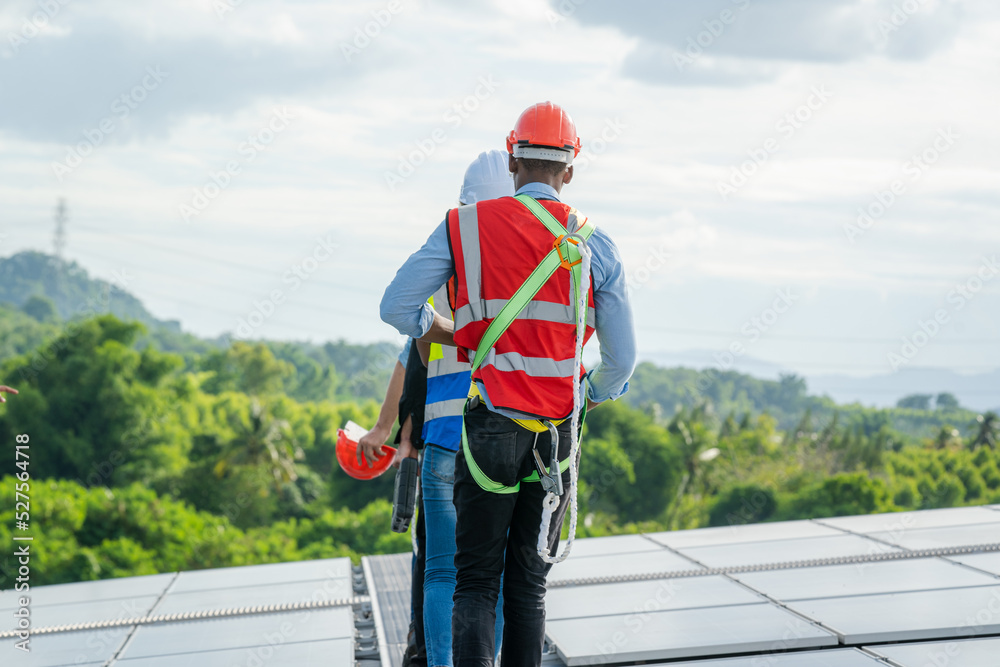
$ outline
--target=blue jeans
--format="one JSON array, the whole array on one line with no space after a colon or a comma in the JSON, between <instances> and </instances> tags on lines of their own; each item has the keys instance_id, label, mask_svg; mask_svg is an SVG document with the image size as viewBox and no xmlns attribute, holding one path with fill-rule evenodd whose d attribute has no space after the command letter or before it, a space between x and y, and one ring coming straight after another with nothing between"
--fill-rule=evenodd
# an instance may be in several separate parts
<instances>
[{"instance_id":1,"label":"blue jeans","mask_svg":"<svg viewBox=\"0 0 1000 667\"><path fill-rule=\"evenodd\" d=\"M424 628L428 667L452 667L452 622L453 598L456 585L456 571L454 561L456 550L455 530L456 526L456 511L453 501L456 453L433 445L427 445L424 450L421 471L421 488L426 535L424 585ZM495 628L495 654L499 652L503 634L502 598L497 602Z\"/></svg>"}]
</instances>

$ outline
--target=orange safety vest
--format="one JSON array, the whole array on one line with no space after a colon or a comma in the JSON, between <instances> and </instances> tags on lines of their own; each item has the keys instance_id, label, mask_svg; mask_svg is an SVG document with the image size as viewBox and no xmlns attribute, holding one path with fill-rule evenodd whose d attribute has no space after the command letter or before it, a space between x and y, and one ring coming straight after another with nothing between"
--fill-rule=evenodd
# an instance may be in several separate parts
<instances>
[{"instance_id":1,"label":"orange safety vest","mask_svg":"<svg viewBox=\"0 0 1000 667\"><path fill-rule=\"evenodd\" d=\"M452 209L448 215L449 242L455 262L457 289L455 293L455 341L460 361L468 361L477 348L489 324L553 247L553 234L528 210L511 196ZM571 300L571 272L557 270L500 338L471 378L483 384L494 407L515 411L541 419L565 419L572 413L574 373L584 374L584 367L575 368L576 317ZM587 220L569 205L542 199L541 204L572 234ZM588 292L588 314L584 343L594 333L595 321L592 284Z\"/></svg>"}]
</instances>

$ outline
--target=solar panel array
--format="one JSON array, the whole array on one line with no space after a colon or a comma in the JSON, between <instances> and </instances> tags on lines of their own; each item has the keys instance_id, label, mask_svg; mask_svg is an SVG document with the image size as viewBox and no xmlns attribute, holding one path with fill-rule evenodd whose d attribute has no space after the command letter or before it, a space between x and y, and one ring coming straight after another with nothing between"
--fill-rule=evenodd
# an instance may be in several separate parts
<instances>
[{"instance_id":1,"label":"solar panel array","mask_svg":"<svg viewBox=\"0 0 1000 667\"><path fill-rule=\"evenodd\" d=\"M606 664L669 664L675 667L790 667L804 665L832 667L982 667L1000 664L1000 505L727 527L579 540L569 560L552 568L547 604L547 667ZM398 667L409 618L408 555L365 557L364 572L374 619L358 620L357 578L347 558L209 570L33 588L30 619L35 630L29 654L15 651L13 638L0 639L0 663L38 667L86 666L157 667L364 665ZM14 630L15 593L0 593L0 633ZM380 636L377 650L365 645L374 630ZM79 625L99 622L103 627L84 629Z\"/></svg>"},{"instance_id":2,"label":"solar panel array","mask_svg":"<svg viewBox=\"0 0 1000 667\"><path fill-rule=\"evenodd\" d=\"M1000 543L1000 507L991 506L714 528L583 540L567 563L553 566L547 603L547 632L549 643L566 666L686 660L669 664L711 667L758 667L762 665L827 665L838 667L893 664L899 667L1000 665L1000 638L967 639L974 636L1000 635L1000 554L984 546L983 553L913 557L917 551ZM939 643L888 644L942 639Z\"/></svg>"},{"instance_id":3,"label":"solar panel array","mask_svg":"<svg viewBox=\"0 0 1000 667\"><path fill-rule=\"evenodd\" d=\"M323 560L208 570L41 587L30 590L32 627L56 630L32 635L29 654L15 649L15 638L0 639L0 663L38 667L60 667L64 665L116 665L127 667L254 665L277 667L316 664L346 666L354 665L355 620L350 601L353 595L352 573L350 559ZM0 632L13 630L16 594L6 590L0 597ZM310 602L310 606L275 613L266 606ZM106 621L108 628L81 630L73 626Z\"/></svg>"}]
</instances>

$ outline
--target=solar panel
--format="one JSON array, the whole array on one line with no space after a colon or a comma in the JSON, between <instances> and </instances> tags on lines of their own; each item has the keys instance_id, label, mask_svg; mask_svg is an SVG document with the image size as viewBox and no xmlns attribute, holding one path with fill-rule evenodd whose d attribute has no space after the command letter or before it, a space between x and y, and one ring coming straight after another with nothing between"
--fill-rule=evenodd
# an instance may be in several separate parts
<instances>
[{"instance_id":1,"label":"solar panel","mask_svg":"<svg viewBox=\"0 0 1000 667\"><path fill-rule=\"evenodd\" d=\"M1000 615L989 611L1000 606L1000 585L981 587L795 601L788 603L788 607L837 631L845 643L855 645L870 643L944 638L975 634L1000 633ZM985 609L989 618L977 620Z\"/></svg>"},{"instance_id":2,"label":"solar panel","mask_svg":"<svg viewBox=\"0 0 1000 667\"><path fill-rule=\"evenodd\" d=\"M146 615L158 598L154 595L128 599L108 600L62 605L50 605L30 608L32 624L35 628L67 625L106 620L135 619ZM16 629L16 619L10 614L3 614L0 630L7 631Z\"/></svg>"},{"instance_id":3,"label":"solar panel","mask_svg":"<svg viewBox=\"0 0 1000 667\"><path fill-rule=\"evenodd\" d=\"M947 558L949 560L965 564L991 573L1000 577L1000 553L991 553L975 554L960 556L951 556Z\"/></svg>"},{"instance_id":4,"label":"solar panel","mask_svg":"<svg viewBox=\"0 0 1000 667\"><path fill-rule=\"evenodd\" d=\"M702 569L702 567L661 547L656 551L578 558L574 552L569 559L560 564L555 565L550 572L548 580L554 582L583 578L600 577L611 575L626 575Z\"/></svg>"},{"instance_id":5,"label":"solar panel","mask_svg":"<svg viewBox=\"0 0 1000 667\"><path fill-rule=\"evenodd\" d=\"M942 589L997 584L996 579L936 558L830 566L734 574L734 577L755 589L781 601L935 589Z\"/></svg>"},{"instance_id":6,"label":"solar panel","mask_svg":"<svg viewBox=\"0 0 1000 667\"><path fill-rule=\"evenodd\" d=\"M569 666L722 655L797 648L803 649L837 645L836 637L790 613L768 603L752 605L705 608L550 621L546 625L547 635L561 657Z\"/></svg>"},{"instance_id":7,"label":"solar panel","mask_svg":"<svg viewBox=\"0 0 1000 667\"><path fill-rule=\"evenodd\" d=\"M132 629L130 626L96 631L60 633L37 635L30 638L30 653L22 652L15 648L16 639L0 639L0 661L5 665L13 664L19 667L60 667L64 665L82 666L101 665L112 657Z\"/></svg>"},{"instance_id":8,"label":"solar panel","mask_svg":"<svg viewBox=\"0 0 1000 667\"><path fill-rule=\"evenodd\" d=\"M899 550L858 536L841 534L837 536L796 539L786 539L778 541L754 542L713 546L685 547L678 549L683 555L688 556L710 567L723 567L846 556L876 554Z\"/></svg>"},{"instance_id":9,"label":"solar panel","mask_svg":"<svg viewBox=\"0 0 1000 667\"><path fill-rule=\"evenodd\" d=\"M596 616L606 616L673 609L759 604L764 599L723 576L699 576L686 578L555 588L548 592L546 598L546 618L550 620Z\"/></svg>"},{"instance_id":10,"label":"solar panel","mask_svg":"<svg viewBox=\"0 0 1000 667\"><path fill-rule=\"evenodd\" d=\"M219 667L256 665L260 667L352 667L354 663L353 639L338 639L266 646L186 654L183 657L183 667ZM157 657L148 657L118 660L115 664L124 667L178 667L178 658L175 654Z\"/></svg>"},{"instance_id":11,"label":"solar panel","mask_svg":"<svg viewBox=\"0 0 1000 667\"><path fill-rule=\"evenodd\" d=\"M834 536L844 535L842 531L810 521L793 521L787 522L736 525L680 531L671 531L650 534L648 537L664 545L675 548L707 546L799 538Z\"/></svg>"},{"instance_id":12,"label":"solar panel","mask_svg":"<svg viewBox=\"0 0 1000 667\"><path fill-rule=\"evenodd\" d=\"M170 592L185 592L199 590L207 590L269 584L273 584L330 579L351 579L351 564L348 558L331 559L225 568L182 572Z\"/></svg>"},{"instance_id":13,"label":"solar panel","mask_svg":"<svg viewBox=\"0 0 1000 667\"><path fill-rule=\"evenodd\" d=\"M324 601L348 598L353 595L351 581L344 579L336 579L328 581L313 581L232 588L181 593L169 593L155 610L155 614L170 614L218 609L312 601Z\"/></svg>"},{"instance_id":14,"label":"solar panel","mask_svg":"<svg viewBox=\"0 0 1000 667\"><path fill-rule=\"evenodd\" d=\"M353 614L349 607L207 619L142 626L137 629L122 658L132 658L174 655L185 654L222 650L271 646L312 641L352 638L354 633Z\"/></svg>"},{"instance_id":15,"label":"solar panel","mask_svg":"<svg viewBox=\"0 0 1000 667\"><path fill-rule=\"evenodd\" d=\"M817 519L820 523L833 527L861 533L894 532L918 529L993 522L1000 520L996 513L986 507L961 507L940 509L844 517Z\"/></svg>"},{"instance_id":16,"label":"solar panel","mask_svg":"<svg viewBox=\"0 0 1000 667\"><path fill-rule=\"evenodd\" d=\"M176 574L155 575L134 577L32 587L30 594L32 608L57 604L67 604L160 595ZM21 595L13 591L5 591L0 597L0 609L15 608L17 596Z\"/></svg>"},{"instance_id":17,"label":"solar panel","mask_svg":"<svg viewBox=\"0 0 1000 667\"><path fill-rule=\"evenodd\" d=\"M663 663L673 667L886 667L884 663L863 653L857 649L829 649L818 651L798 651L791 653L780 653L720 659Z\"/></svg>"},{"instance_id":18,"label":"solar panel","mask_svg":"<svg viewBox=\"0 0 1000 667\"><path fill-rule=\"evenodd\" d=\"M572 559L615 554L623 554L664 550L662 546L640 535L623 535L616 536L582 539L574 542L572 553ZM558 570L562 565L554 565L553 571Z\"/></svg>"},{"instance_id":19,"label":"solar panel","mask_svg":"<svg viewBox=\"0 0 1000 667\"><path fill-rule=\"evenodd\" d=\"M892 660L900 667L983 667L996 665L1000 656L1000 638L952 640L941 642L869 647L872 652Z\"/></svg>"},{"instance_id":20,"label":"solar panel","mask_svg":"<svg viewBox=\"0 0 1000 667\"><path fill-rule=\"evenodd\" d=\"M1000 520L992 523L975 524L946 527L906 530L894 532L870 533L873 538L880 539L913 550L958 546L975 545L990 543L1000 543Z\"/></svg>"}]
</instances>

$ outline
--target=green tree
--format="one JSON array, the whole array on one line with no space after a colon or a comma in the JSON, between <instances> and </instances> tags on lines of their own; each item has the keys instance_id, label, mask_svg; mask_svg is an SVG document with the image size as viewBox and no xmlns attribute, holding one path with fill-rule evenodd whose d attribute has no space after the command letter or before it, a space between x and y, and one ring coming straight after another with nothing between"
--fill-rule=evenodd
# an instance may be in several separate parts
<instances>
[{"instance_id":1,"label":"green tree","mask_svg":"<svg viewBox=\"0 0 1000 667\"><path fill-rule=\"evenodd\" d=\"M997 449L997 444L1000 439L1000 416L995 412L991 411L977 416L978 430L971 443L972 448L987 447L993 449Z\"/></svg>"},{"instance_id":2,"label":"green tree","mask_svg":"<svg viewBox=\"0 0 1000 667\"><path fill-rule=\"evenodd\" d=\"M940 410L956 410L961 408L958 400L952 393L943 392L938 394L935 400L935 409Z\"/></svg>"},{"instance_id":3,"label":"green tree","mask_svg":"<svg viewBox=\"0 0 1000 667\"><path fill-rule=\"evenodd\" d=\"M35 295L29 298L21 307L22 311L37 321L43 323L49 323L59 321L59 316L54 303L49 299L43 296Z\"/></svg>"},{"instance_id":4,"label":"green tree","mask_svg":"<svg viewBox=\"0 0 1000 667\"><path fill-rule=\"evenodd\" d=\"M931 400L934 398L932 394L914 394L901 398L897 403L897 407L905 409L920 410L925 411L930 409Z\"/></svg>"}]
</instances>

